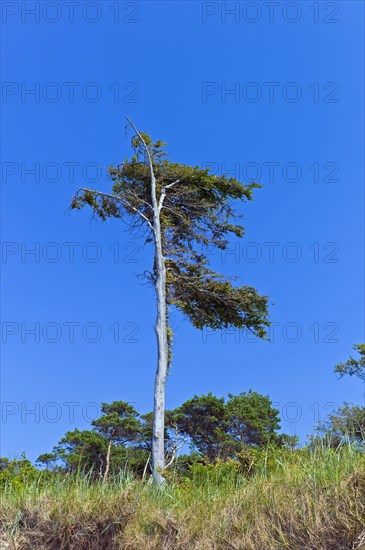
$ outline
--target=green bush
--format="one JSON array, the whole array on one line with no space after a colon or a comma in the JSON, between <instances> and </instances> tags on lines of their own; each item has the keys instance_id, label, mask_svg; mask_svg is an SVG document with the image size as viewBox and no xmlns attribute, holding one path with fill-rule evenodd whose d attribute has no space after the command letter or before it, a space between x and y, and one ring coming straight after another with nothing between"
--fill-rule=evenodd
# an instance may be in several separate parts
<instances>
[{"instance_id":1,"label":"green bush","mask_svg":"<svg viewBox=\"0 0 365 550\"><path fill-rule=\"evenodd\" d=\"M23 454L19 459L15 459L11 460L5 457L0 458L0 488L10 487L15 490L21 489L35 482L43 484L49 481L50 478L55 476L52 472L46 470L41 471L34 466Z\"/></svg>"}]
</instances>

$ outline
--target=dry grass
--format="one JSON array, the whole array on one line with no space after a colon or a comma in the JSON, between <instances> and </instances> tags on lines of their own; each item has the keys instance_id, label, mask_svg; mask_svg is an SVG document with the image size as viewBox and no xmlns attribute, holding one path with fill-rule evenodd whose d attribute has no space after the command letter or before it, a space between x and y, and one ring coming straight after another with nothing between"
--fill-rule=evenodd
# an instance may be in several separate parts
<instances>
[{"instance_id":1,"label":"dry grass","mask_svg":"<svg viewBox=\"0 0 365 550\"><path fill-rule=\"evenodd\" d=\"M365 549L365 464L364 455L349 448L342 448L335 453L325 449L312 455L285 462L277 461L275 467L268 471L262 468L249 478L228 476L224 483L194 479L171 483L163 492L156 494L151 485L137 480L122 478L113 484L91 483L85 478L60 480L42 488L36 485L28 486L21 490L5 489L0 516L4 541L14 550L200 550L346 550Z\"/></svg>"}]
</instances>

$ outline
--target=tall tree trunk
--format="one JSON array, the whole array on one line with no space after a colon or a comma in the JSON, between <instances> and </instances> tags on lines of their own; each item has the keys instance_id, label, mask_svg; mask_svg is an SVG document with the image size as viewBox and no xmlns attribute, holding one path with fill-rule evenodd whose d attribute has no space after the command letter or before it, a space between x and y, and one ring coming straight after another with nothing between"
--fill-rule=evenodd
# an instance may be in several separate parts
<instances>
[{"instance_id":1,"label":"tall tree trunk","mask_svg":"<svg viewBox=\"0 0 365 550\"><path fill-rule=\"evenodd\" d=\"M152 160L148 155L149 160L151 180L151 200L153 209L155 252L156 286L157 304L157 316L155 330L157 338L158 354L158 363L155 377L154 392L153 424L152 447L152 470L154 483L161 486L165 481L162 473L165 466L165 444L164 440L165 412L165 398L166 382L168 366L168 346L166 300L166 271L165 260L163 254L160 213L161 208L157 200L155 175L154 174Z\"/></svg>"},{"instance_id":2,"label":"tall tree trunk","mask_svg":"<svg viewBox=\"0 0 365 550\"><path fill-rule=\"evenodd\" d=\"M165 465L165 444L164 440L165 422L165 394L168 365L168 346L167 323L166 296L166 268L163 253L160 214L163 200L163 196L158 200L156 186L156 180L153 165L153 160L148 146L140 133L132 122L127 118L128 121L137 134L143 145L148 163L150 172L151 194L151 202L153 213L153 229L155 249L156 288L157 302L157 316L155 330L157 338L158 354L158 363L155 377L154 392L153 422L152 441L152 473L154 483L159 486L166 482L163 476L163 472Z\"/></svg>"},{"instance_id":3,"label":"tall tree trunk","mask_svg":"<svg viewBox=\"0 0 365 550\"><path fill-rule=\"evenodd\" d=\"M165 264L160 244L156 241L156 272L157 314L156 324L155 329L157 338L158 350L158 363L155 377L154 394L153 425L152 452L152 469L154 482L159 485L163 483L164 479L162 474L165 464L165 445L164 440L165 408L165 393L168 362L167 330L166 309L166 273Z\"/></svg>"}]
</instances>

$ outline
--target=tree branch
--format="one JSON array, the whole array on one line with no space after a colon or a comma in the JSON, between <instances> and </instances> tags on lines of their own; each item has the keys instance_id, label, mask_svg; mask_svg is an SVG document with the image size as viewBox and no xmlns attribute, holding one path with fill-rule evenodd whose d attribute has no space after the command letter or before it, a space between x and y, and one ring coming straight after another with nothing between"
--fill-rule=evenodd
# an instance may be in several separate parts
<instances>
[{"instance_id":1,"label":"tree branch","mask_svg":"<svg viewBox=\"0 0 365 550\"><path fill-rule=\"evenodd\" d=\"M165 465L164 469L166 469L172 465L176 457L177 452L181 449L186 442L188 438L184 438L180 444L179 446L178 444L179 438L179 434L177 426L175 426L175 441L172 446L171 453L171 457L168 463Z\"/></svg>"},{"instance_id":2,"label":"tree branch","mask_svg":"<svg viewBox=\"0 0 365 550\"><path fill-rule=\"evenodd\" d=\"M177 180L167 185L162 188L161 197L160 195L159 203L158 208L159 206L159 211L161 210L166 194L166 189L168 189L179 183L182 180L180 179Z\"/></svg>"},{"instance_id":3,"label":"tree branch","mask_svg":"<svg viewBox=\"0 0 365 550\"><path fill-rule=\"evenodd\" d=\"M149 168L150 172L151 182L151 196L152 208L154 215L154 221L156 222L158 217L159 211L156 195L156 181L154 172L152 159L150 151L143 137L136 127L127 116L126 118L128 122L134 130L141 141L145 150L148 161ZM153 227L153 231L156 236L156 227Z\"/></svg>"},{"instance_id":4,"label":"tree branch","mask_svg":"<svg viewBox=\"0 0 365 550\"><path fill-rule=\"evenodd\" d=\"M147 217L140 211L132 205L126 200L119 196L109 194L94 190L93 190L86 188L79 188L79 191L82 191L91 193L95 195L108 198L114 200L122 202L125 205L133 210L145 220L150 227L152 231L154 231L153 227L151 223Z\"/></svg>"}]
</instances>

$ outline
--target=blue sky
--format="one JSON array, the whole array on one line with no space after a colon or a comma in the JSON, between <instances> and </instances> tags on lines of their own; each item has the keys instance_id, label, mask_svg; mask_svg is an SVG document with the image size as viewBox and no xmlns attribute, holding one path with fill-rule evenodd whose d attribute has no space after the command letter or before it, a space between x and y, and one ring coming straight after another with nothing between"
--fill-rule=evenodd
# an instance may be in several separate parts
<instances>
[{"instance_id":1,"label":"blue sky","mask_svg":"<svg viewBox=\"0 0 365 550\"><path fill-rule=\"evenodd\" d=\"M112 2L73 3L2 2L2 78L2 292L2 455L15 456L24 450L31 459L52 448L67 430L87 427L98 412L97 403L119 399L133 402L142 413L151 410L156 354L154 330L155 296L136 276L151 266L151 253L123 225L91 223L88 212L70 213L67 206L77 185L108 190L107 165L122 161L130 151L124 117L129 116L139 128L168 143L172 160L212 168L216 173L232 170L243 180L255 178L264 186L256 192L255 201L244 206L246 238L231 243L230 254L213 257L214 267L270 296L271 342L256 342L237 332L199 332L177 313L172 322L175 333L174 362L167 389L167 404L171 409L196 394L212 392L220 396L252 389L270 396L281 411L283 429L304 438L316 422L344 401L363 403L363 388L358 380L337 380L332 367L349 356L353 344L364 342L364 275L363 2L306 2Z\"/></svg>"}]
</instances>

